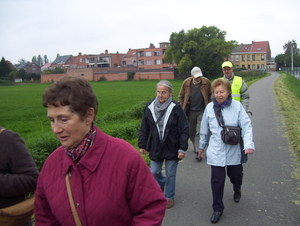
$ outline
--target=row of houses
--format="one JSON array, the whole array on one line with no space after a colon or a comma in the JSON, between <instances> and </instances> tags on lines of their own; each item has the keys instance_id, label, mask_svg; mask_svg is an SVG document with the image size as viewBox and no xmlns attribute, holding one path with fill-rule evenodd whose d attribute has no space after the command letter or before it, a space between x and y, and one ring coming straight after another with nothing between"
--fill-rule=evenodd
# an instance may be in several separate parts
<instances>
[{"instance_id":1,"label":"row of houses","mask_svg":"<svg viewBox=\"0 0 300 226\"><path fill-rule=\"evenodd\" d=\"M96 81L100 79L111 80L127 80L127 72L133 72L135 80L144 79L174 79L174 72L177 66L164 61L164 55L170 43L166 42L161 42L158 47L151 43L148 48L133 49L129 49L127 53L109 53L108 50L100 54L84 54L80 53L76 56L69 55L59 56L51 63L45 64L40 70L60 68L64 69L65 73L63 74L41 74L41 82L43 83L56 81L61 77L66 75L75 76L82 76L91 81ZM274 61L271 60L271 49L268 41L264 41L256 42L254 41L250 44L242 44L233 49L231 54L228 60L232 61L236 68L243 68L251 70L274 70L276 69ZM37 65L31 64L31 68L36 68ZM29 63L26 63L29 72Z\"/></svg>"}]
</instances>

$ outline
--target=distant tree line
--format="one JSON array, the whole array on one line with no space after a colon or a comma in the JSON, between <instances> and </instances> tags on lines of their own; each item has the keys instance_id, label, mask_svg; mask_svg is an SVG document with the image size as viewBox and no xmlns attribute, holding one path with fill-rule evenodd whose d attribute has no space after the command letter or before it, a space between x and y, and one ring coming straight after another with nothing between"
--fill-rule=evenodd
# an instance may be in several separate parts
<instances>
[{"instance_id":1,"label":"distant tree line","mask_svg":"<svg viewBox=\"0 0 300 226\"><path fill-rule=\"evenodd\" d=\"M27 73L24 69L20 69L19 71L8 61L3 57L2 58L0 62L0 85L10 85L14 84L14 79L19 78L20 78L24 81L37 80L41 79L39 74L31 73Z\"/></svg>"},{"instance_id":2,"label":"distant tree line","mask_svg":"<svg viewBox=\"0 0 300 226\"><path fill-rule=\"evenodd\" d=\"M283 54L279 54L275 57L275 61L277 65L277 71L279 68L290 67L291 67L292 63L292 54L293 56L293 67L300 67L300 51L297 47L297 44L295 40L291 40L293 41L288 41L288 42L284 44L283 48L284 52Z\"/></svg>"}]
</instances>

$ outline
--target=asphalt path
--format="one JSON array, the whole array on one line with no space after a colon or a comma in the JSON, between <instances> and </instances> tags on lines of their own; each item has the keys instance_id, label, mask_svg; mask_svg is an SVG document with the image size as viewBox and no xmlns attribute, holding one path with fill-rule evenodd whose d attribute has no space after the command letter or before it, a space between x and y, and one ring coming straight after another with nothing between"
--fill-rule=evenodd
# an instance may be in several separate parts
<instances>
[{"instance_id":1,"label":"asphalt path","mask_svg":"<svg viewBox=\"0 0 300 226\"><path fill-rule=\"evenodd\" d=\"M254 114L251 117L254 133L255 153L249 156L248 162L244 164L244 176L242 188L242 197L239 203L233 202L233 193L232 186L228 177L226 178L224 196L223 200L225 207L223 215L217 224L229 226L234 225L244 226L293 225L300 225L300 208L293 201L298 200L297 193L297 182L292 176L294 170L295 158L292 152L289 148L289 143L286 134L282 116L280 112L279 104L274 91L274 82L280 75L273 71L271 75L251 85L249 89L251 97L249 110ZM187 226L194 225L199 226L212 225L210 218L213 212L212 207L212 198L210 184L210 166L204 161L198 163L195 159L195 154L189 149L184 160L179 163L177 175L175 205L171 209L167 209L162 226Z\"/></svg>"}]
</instances>

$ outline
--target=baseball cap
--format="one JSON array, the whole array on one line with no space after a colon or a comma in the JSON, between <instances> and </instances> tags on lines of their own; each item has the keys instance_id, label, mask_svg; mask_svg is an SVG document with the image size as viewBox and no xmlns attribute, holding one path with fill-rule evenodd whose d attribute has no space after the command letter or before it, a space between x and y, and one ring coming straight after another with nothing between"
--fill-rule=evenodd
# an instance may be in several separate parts
<instances>
[{"instance_id":1,"label":"baseball cap","mask_svg":"<svg viewBox=\"0 0 300 226\"><path fill-rule=\"evenodd\" d=\"M222 68L227 67L228 67L232 68L233 66L233 64L229 61L225 61L224 63L223 61Z\"/></svg>"},{"instance_id":2,"label":"baseball cap","mask_svg":"<svg viewBox=\"0 0 300 226\"><path fill-rule=\"evenodd\" d=\"M191 74L196 78L203 76L201 69L199 67L195 67L191 70Z\"/></svg>"}]
</instances>

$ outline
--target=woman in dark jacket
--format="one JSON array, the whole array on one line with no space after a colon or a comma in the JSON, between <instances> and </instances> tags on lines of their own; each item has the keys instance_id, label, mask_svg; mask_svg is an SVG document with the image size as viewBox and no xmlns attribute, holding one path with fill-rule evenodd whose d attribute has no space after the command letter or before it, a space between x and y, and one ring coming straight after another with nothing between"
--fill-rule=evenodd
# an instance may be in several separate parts
<instances>
[{"instance_id":1,"label":"woman in dark jacket","mask_svg":"<svg viewBox=\"0 0 300 226\"><path fill-rule=\"evenodd\" d=\"M0 127L0 156L1 154L0 163L0 182L1 186L0 193L0 209L8 207L17 204L25 199L26 194L36 191L36 185L39 173L36 165L33 159L25 145L24 141L19 135L19 134L10 130ZM22 225L27 226L32 225L31 221L30 221Z\"/></svg>"},{"instance_id":2,"label":"woman in dark jacket","mask_svg":"<svg viewBox=\"0 0 300 226\"><path fill-rule=\"evenodd\" d=\"M185 158L185 152L188 147L189 129L187 120L183 111L179 103L172 100L172 94L173 90L172 85L169 81L163 80L156 85L157 91L157 97L150 101L145 108L140 130L139 135L139 142L138 142L141 153L146 154L147 151L150 152L151 166L151 171L162 190L164 192L167 199L167 208L171 208L174 204L175 191L176 175L178 160ZM166 178L162 173L162 167L164 160L165 162Z\"/></svg>"}]
</instances>

